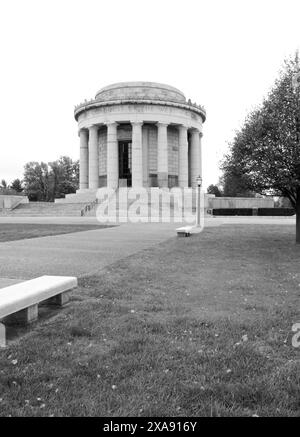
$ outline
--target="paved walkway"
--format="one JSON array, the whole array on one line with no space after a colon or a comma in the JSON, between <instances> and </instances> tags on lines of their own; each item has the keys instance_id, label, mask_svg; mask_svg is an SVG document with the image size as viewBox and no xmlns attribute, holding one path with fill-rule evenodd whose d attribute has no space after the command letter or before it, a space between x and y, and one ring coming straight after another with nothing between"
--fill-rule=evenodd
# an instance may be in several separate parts
<instances>
[{"instance_id":1,"label":"paved walkway","mask_svg":"<svg viewBox=\"0 0 300 437\"><path fill-rule=\"evenodd\" d=\"M122 258L176 236L175 229L180 225L172 224L158 224L125 224L111 228L79 232L54 236L0 243L0 288L12 284L11 280L29 279L43 275L61 275L80 276L92 273ZM35 217L26 218L22 217L15 218L1 217L0 223L23 223L77 223L86 224L97 223L93 217L82 218L72 217ZM278 224L291 225L295 224L295 219L249 218L233 217L235 218L209 218L206 222L206 226L218 226L224 224L250 223L255 224Z\"/></svg>"},{"instance_id":2,"label":"paved walkway","mask_svg":"<svg viewBox=\"0 0 300 437\"><path fill-rule=\"evenodd\" d=\"M105 229L93 230L53 236L22 240L0 243L0 278L6 278L27 279L43 275L69 275L80 276L94 272L122 258L175 236L174 225L162 225L150 224L143 225L123 224L125 225Z\"/></svg>"}]
</instances>

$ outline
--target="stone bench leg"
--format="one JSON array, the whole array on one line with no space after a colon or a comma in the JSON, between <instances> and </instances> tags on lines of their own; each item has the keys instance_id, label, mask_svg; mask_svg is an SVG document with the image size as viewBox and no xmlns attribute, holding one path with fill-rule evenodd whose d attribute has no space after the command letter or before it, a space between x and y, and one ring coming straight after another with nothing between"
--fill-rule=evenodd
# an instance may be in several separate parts
<instances>
[{"instance_id":1,"label":"stone bench leg","mask_svg":"<svg viewBox=\"0 0 300 437\"><path fill-rule=\"evenodd\" d=\"M6 322L8 324L29 324L35 322L38 318L38 305L36 304L31 306L30 306L7 317Z\"/></svg>"},{"instance_id":2,"label":"stone bench leg","mask_svg":"<svg viewBox=\"0 0 300 437\"><path fill-rule=\"evenodd\" d=\"M69 298L70 294L69 291L67 291L62 293L61 293L49 299L45 302L46 304L51 305L63 306L69 302Z\"/></svg>"},{"instance_id":3,"label":"stone bench leg","mask_svg":"<svg viewBox=\"0 0 300 437\"><path fill-rule=\"evenodd\" d=\"M6 347L6 329L4 324L0 323L0 348L2 348Z\"/></svg>"},{"instance_id":4,"label":"stone bench leg","mask_svg":"<svg viewBox=\"0 0 300 437\"><path fill-rule=\"evenodd\" d=\"M177 236L180 237L189 237L190 235L190 233L186 232L177 232Z\"/></svg>"}]
</instances>

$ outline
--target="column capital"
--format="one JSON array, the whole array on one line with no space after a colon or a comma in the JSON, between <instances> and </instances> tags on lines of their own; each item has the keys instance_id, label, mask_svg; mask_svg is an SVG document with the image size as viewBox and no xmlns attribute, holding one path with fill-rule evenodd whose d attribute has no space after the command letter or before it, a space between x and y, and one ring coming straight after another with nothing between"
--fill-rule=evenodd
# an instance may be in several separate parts
<instances>
[{"instance_id":1,"label":"column capital","mask_svg":"<svg viewBox=\"0 0 300 437\"><path fill-rule=\"evenodd\" d=\"M144 122L142 121L130 121L131 125L142 126Z\"/></svg>"},{"instance_id":2,"label":"column capital","mask_svg":"<svg viewBox=\"0 0 300 437\"><path fill-rule=\"evenodd\" d=\"M107 127L109 126L113 127L114 126L116 127L120 124L114 121L109 121L104 123Z\"/></svg>"},{"instance_id":3,"label":"column capital","mask_svg":"<svg viewBox=\"0 0 300 437\"><path fill-rule=\"evenodd\" d=\"M199 134L200 138L204 137L203 136L203 132L200 131Z\"/></svg>"},{"instance_id":4,"label":"column capital","mask_svg":"<svg viewBox=\"0 0 300 437\"><path fill-rule=\"evenodd\" d=\"M156 123L156 124L159 128L159 126L164 127L164 126L168 127L169 123L159 121L157 122Z\"/></svg>"},{"instance_id":5,"label":"column capital","mask_svg":"<svg viewBox=\"0 0 300 437\"><path fill-rule=\"evenodd\" d=\"M84 127L83 128L79 128L78 130L78 134L79 138L82 134L88 135L88 128Z\"/></svg>"},{"instance_id":6,"label":"column capital","mask_svg":"<svg viewBox=\"0 0 300 437\"><path fill-rule=\"evenodd\" d=\"M88 127L88 130L91 131L98 131L99 127L99 125L92 125Z\"/></svg>"},{"instance_id":7,"label":"column capital","mask_svg":"<svg viewBox=\"0 0 300 437\"><path fill-rule=\"evenodd\" d=\"M178 128L180 131L188 131L188 127L185 125L179 125Z\"/></svg>"}]
</instances>

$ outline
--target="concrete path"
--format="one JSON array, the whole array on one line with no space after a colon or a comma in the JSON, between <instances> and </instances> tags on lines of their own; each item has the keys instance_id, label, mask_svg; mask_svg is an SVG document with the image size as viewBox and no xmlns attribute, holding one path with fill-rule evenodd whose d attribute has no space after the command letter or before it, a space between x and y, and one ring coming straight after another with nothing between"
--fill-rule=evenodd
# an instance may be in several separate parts
<instances>
[{"instance_id":1,"label":"concrete path","mask_svg":"<svg viewBox=\"0 0 300 437\"><path fill-rule=\"evenodd\" d=\"M125 224L111 228L79 232L54 236L0 243L0 276L3 280L0 286L11 285L8 280L29 279L43 275L61 275L80 276L93 273L102 268L134 253L176 236L175 228L181 226L177 224L155 224ZM257 224L275 224L294 225L296 219L281 219L245 217L246 218L236 217L232 218L210 218L206 220L205 226L215 226L246 223ZM95 218L91 217L84 218L70 217L30 217L26 218L22 217L15 218L1 217L0 223L23 223L77 223L86 224L97 223Z\"/></svg>"},{"instance_id":2,"label":"concrete path","mask_svg":"<svg viewBox=\"0 0 300 437\"><path fill-rule=\"evenodd\" d=\"M28 279L43 275L68 275L80 276L94 272L122 258L175 236L174 225L152 224L140 225L127 224L120 226L106 229L92 230L60 235L0 243L0 278Z\"/></svg>"},{"instance_id":3,"label":"concrete path","mask_svg":"<svg viewBox=\"0 0 300 437\"><path fill-rule=\"evenodd\" d=\"M220 216L218 217L205 217L205 226L217 226L223 224L268 224L289 225L293 225L297 222L295 216L289 217L278 217L272 216L268 217L258 216L235 216L229 217ZM18 217L0 216L0 227L2 223L22 223L67 224L79 224L86 225L96 224L101 225L95 217L48 217L44 216L36 217ZM173 224L166 224L169 226L177 227L181 224Z\"/></svg>"}]
</instances>

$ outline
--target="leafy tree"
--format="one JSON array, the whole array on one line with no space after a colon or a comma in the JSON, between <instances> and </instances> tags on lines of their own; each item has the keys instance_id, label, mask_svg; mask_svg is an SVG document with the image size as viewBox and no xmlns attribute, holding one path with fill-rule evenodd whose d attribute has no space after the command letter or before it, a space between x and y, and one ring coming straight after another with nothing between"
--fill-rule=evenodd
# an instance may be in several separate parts
<instances>
[{"instance_id":1,"label":"leafy tree","mask_svg":"<svg viewBox=\"0 0 300 437\"><path fill-rule=\"evenodd\" d=\"M7 187L8 189L8 185L7 182L3 179L1 181L1 187L0 188L6 189Z\"/></svg>"},{"instance_id":2,"label":"leafy tree","mask_svg":"<svg viewBox=\"0 0 300 437\"><path fill-rule=\"evenodd\" d=\"M53 198L63 197L65 194L74 193L78 187L79 183L79 175L78 173L79 165L78 161L73 162L72 159L66 156L62 156L57 160L48 164L51 170L51 191Z\"/></svg>"},{"instance_id":3,"label":"leafy tree","mask_svg":"<svg viewBox=\"0 0 300 437\"><path fill-rule=\"evenodd\" d=\"M28 196L30 200L45 201L52 201L56 198L63 197L65 194L74 193L78 187L79 183L79 165L78 161L73 162L71 158L64 156L57 160L47 164L43 162L30 162L25 165L24 172L24 176L25 192Z\"/></svg>"},{"instance_id":4,"label":"leafy tree","mask_svg":"<svg viewBox=\"0 0 300 437\"><path fill-rule=\"evenodd\" d=\"M73 161L74 180L74 185L76 189L76 191L79 187L80 171L80 167L79 160L75 160L77 161Z\"/></svg>"},{"instance_id":5,"label":"leafy tree","mask_svg":"<svg viewBox=\"0 0 300 437\"><path fill-rule=\"evenodd\" d=\"M232 165L232 163L227 162L223 164L223 169L224 173L221 179L221 181L223 188L223 196L228 197L254 197L255 193L249 189L249 183L245 175L237 167Z\"/></svg>"},{"instance_id":6,"label":"leafy tree","mask_svg":"<svg viewBox=\"0 0 300 437\"><path fill-rule=\"evenodd\" d=\"M30 162L25 165L24 170L24 176L25 192L28 196L30 200L41 201L49 201L51 196L49 188L49 174L48 165L43 162Z\"/></svg>"},{"instance_id":7,"label":"leafy tree","mask_svg":"<svg viewBox=\"0 0 300 437\"><path fill-rule=\"evenodd\" d=\"M247 188L257 193L288 197L295 209L297 217L296 234L296 241L300 244L300 128L299 124L300 104L299 86L295 91L294 82L295 75L299 70L298 54L295 58L286 59L282 70L273 88L260 106L248 115L241 130L237 132L231 145L229 154L225 158L223 168L230 174L242 175Z\"/></svg>"},{"instance_id":8,"label":"leafy tree","mask_svg":"<svg viewBox=\"0 0 300 437\"><path fill-rule=\"evenodd\" d=\"M20 179L16 178L18 179L16 179L11 183L10 188L18 193L19 193L23 191L23 187L21 182Z\"/></svg>"},{"instance_id":9,"label":"leafy tree","mask_svg":"<svg viewBox=\"0 0 300 437\"><path fill-rule=\"evenodd\" d=\"M216 185L211 184L207 189L207 193L209 194L213 194L217 197L221 197L222 195L222 193L219 187Z\"/></svg>"}]
</instances>

